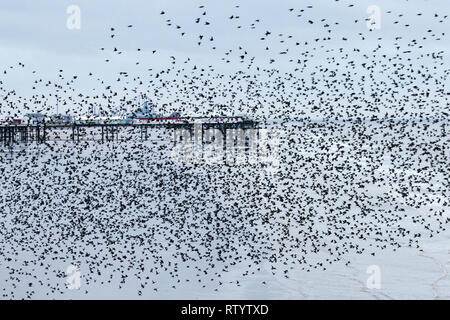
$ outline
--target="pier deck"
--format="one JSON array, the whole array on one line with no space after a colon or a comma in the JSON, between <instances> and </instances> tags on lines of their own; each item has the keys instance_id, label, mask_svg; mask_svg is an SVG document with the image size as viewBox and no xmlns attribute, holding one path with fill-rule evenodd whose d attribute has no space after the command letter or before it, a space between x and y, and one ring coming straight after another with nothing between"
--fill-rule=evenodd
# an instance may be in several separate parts
<instances>
[{"instance_id":1,"label":"pier deck","mask_svg":"<svg viewBox=\"0 0 450 320\"><path fill-rule=\"evenodd\" d=\"M104 142L107 141L119 141L118 134L119 131L127 128L141 131L139 136L141 140L148 140L148 129L183 129L192 130L195 125L202 125L202 129L216 128L222 131L229 129L247 129L256 128L258 122L248 121L233 122L213 123L147 123L84 123L59 124L55 123L31 124L28 125L22 124L0 125L0 141L7 145L11 145L15 143L25 143L32 142L43 143L49 140L49 136L55 131L65 131L69 133L65 137L57 140L62 141L67 141L80 142L80 137L82 137L87 129L97 131L98 141Z\"/></svg>"}]
</instances>

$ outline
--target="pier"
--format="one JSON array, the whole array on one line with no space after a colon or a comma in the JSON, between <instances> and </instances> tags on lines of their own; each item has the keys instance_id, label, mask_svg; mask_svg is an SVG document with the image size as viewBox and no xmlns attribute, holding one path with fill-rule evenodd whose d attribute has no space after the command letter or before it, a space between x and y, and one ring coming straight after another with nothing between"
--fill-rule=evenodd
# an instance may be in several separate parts
<instances>
[{"instance_id":1,"label":"pier","mask_svg":"<svg viewBox=\"0 0 450 320\"><path fill-rule=\"evenodd\" d=\"M154 129L186 129L192 131L195 125L199 125L199 123L190 122L188 123L183 122L177 123L145 123L80 123L60 124L48 123L24 125L20 124L0 125L0 143L9 146L16 144L39 143L44 143L48 141L71 141L78 144L86 134L87 130L94 131L96 139L91 139L102 143L109 142L120 141L119 136L119 132L125 129L129 129L139 133L137 136L142 141L148 140L149 130ZM257 127L257 122L250 120L236 122L208 123L201 123L203 131L212 128L218 129L224 133L228 129L249 129ZM58 133L66 133L62 138ZM55 136L59 138L50 138Z\"/></svg>"}]
</instances>

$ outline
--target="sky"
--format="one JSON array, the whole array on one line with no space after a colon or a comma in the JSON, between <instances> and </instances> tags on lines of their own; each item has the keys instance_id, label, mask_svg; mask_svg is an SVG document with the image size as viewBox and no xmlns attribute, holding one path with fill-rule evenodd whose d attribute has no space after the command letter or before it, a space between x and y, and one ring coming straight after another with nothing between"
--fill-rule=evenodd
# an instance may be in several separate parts
<instances>
[{"instance_id":1,"label":"sky","mask_svg":"<svg viewBox=\"0 0 450 320\"><path fill-rule=\"evenodd\" d=\"M90 110L90 103L102 105L106 109L117 109L122 103L119 98L130 100L140 92L146 92L161 108L161 112L175 111L183 100L185 112L195 113L195 107L205 102L197 96L207 87L220 93L214 102L233 106L227 109L228 113L250 113L249 109L238 110L238 105L253 101L255 97L239 87L239 78L227 82L218 75L234 76L239 71L255 77L254 81L258 82L258 91L264 98L255 113L268 114L280 103L280 94L272 104L270 100L279 84L266 74L257 71L255 67L275 69L282 74L294 73L297 79L303 79L305 88L314 87L313 72L333 66L344 56L346 60L354 60L356 64L363 63L363 53L371 54L378 45L377 55L412 57L417 65L433 66L431 58L416 59L422 54L442 52L441 64L435 72L443 79L448 93L448 61L449 43L447 34L449 9L448 1L416 0L381 1L377 0L359 1L352 0L284 1L251 0L243 1L214 1L68 0L2 0L0 6L0 57L2 73L0 74L2 103L0 117L12 113L22 114L29 110L23 107L26 99L32 110L42 110L42 105L30 102L43 101L54 110L57 96L68 103L60 106L61 111L71 112L75 109ZM180 87L157 86L156 73L174 67L169 74L159 74L158 78L184 86L183 76L196 76L199 88L194 88L180 96ZM380 9L379 28L370 31L365 20L372 15L367 11L372 5ZM306 90L302 99L291 101L300 109L309 102L319 100L318 93ZM74 11L67 11L72 5L79 9L79 28L70 29ZM383 72L371 72L378 84L389 78ZM424 84L424 90L435 91L441 89L436 84ZM302 69L295 71L297 59L307 60ZM355 79L368 72L360 67L355 69ZM342 92L355 91L346 87L344 76L340 81ZM440 106L445 107L448 102L441 94L437 99ZM370 82L355 84L361 88L374 86ZM106 95L109 99L90 99L96 95ZM322 80L317 86L330 93ZM118 81L121 72L127 72L129 76ZM236 92L237 99L227 95L231 92ZM296 85L288 82L288 90ZM204 38L198 46L200 34ZM290 94L283 92L288 101ZM307 115L312 110L305 108ZM118 93L111 98L111 92ZM367 93L357 93L367 97ZM401 49L396 49L396 42Z\"/></svg>"}]
</instances>

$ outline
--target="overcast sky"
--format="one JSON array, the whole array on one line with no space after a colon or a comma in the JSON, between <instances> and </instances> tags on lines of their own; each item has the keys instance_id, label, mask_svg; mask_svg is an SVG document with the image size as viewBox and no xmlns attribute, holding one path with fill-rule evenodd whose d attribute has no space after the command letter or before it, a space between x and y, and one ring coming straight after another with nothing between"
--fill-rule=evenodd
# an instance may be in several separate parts
<instances>
[{"instance_id":1,"label":"overcast sky","mask_svg":"<svg viewBox=\"0 0 450 320\"><path fill-rule=\"evenodd\" d=\"M400 41L403 50L412 49L411 55L443 51L445 63L438 72L444 73L448 66L449 41L447 35L440 35L449 29L449 19L439 22L444 16L449 15L449 0L400 0L394 1L318 0L314 1L294 0L273 1L261 0L232 1L128 0L2 0L0 6L0 54L1 68L8 71L0 76L4 88L3 95L10 90L15 90L18 96L29 97L37 92L32 90L34 80L58 81L59 70L63 68L65 80L76 74L78 79L71 85L74 89L69 95L87 94L104 90L105 86L114 82L119 72L126 71L132 76L154 77L148 69L156 71L170 68L174 59L176 68L213 66L215 73L234 73L247 65L240 62L239 55L246 51L246 61L253 57L255 66L276 68L284 72L292 71L293 65L288 59L298 59L300 52L313 51L309 67L323 64L330 55L326 50L342 48L349 53L354 49L373 50L379 43L388 55L395 54L395 37L402 37ZM369 31L364 19L368 17L367 8L373 5L380 7L380 28ZM80 8L80 29L69 29L66 24L69 17L67 10L72 4ZM315 39L332 36L322 49L314 43ZM423 48L408 45L412 39L418 39ZM38 93L46 94L53 90L50 85ZM155 99L162 104L167 97L161 96ZM331 25L332 33L327 33L325 24ZM199 35L203 35L202 45L198 45ZM19 67L18 62L25 63L25 68ZM276 61L270 65L269 61L273 56ZM278 54L288 49L286 56ZM124 52L118 56L114 49ZM422 36L428 36L427 40L420 40ZM231 48L232 54L224 55ZM91 71L94 77L86 77ZM272 32L269 36L265 36L266 31ZM224 57L231 61L225 64ZM200 16L200 23L194 22Z\"/></svg>"}]
</instances>

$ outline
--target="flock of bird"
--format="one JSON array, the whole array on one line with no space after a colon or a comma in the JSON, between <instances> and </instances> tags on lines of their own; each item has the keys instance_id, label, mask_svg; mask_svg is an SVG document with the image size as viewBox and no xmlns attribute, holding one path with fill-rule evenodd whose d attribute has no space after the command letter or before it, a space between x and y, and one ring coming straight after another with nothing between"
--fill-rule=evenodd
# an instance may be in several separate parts
<instances>
[{"instance_id":1,"label":"flock of bird","mask_svg":"<svg viewBox=\"0 0 450 320\"><path fill-rule=\"evenodd\" d=\"M351 23L364 26L340 33L338 17L314 19L309 16L315 7L286 8L286 19L294 18L318 32L314 41L305 41L293 35L273 32L260 17L246 22L238 4L231 16L225 17L231 27L255 33L255 39L265 44L260 52L242 44L218 54L216 64L204 65L193 57L168 56L168 65L162 68L146 67L148 56L164 55L157 49L135 48L139 58L135 65L148 72L145 76L122 70L114 83L99 75L66 75L63 67L58 68L58 79L48 80L21 62L4 70L0 77L1 113L17 117L32 111L52 112L55 98L74 116L85 114L95 104L104 116L133 104L133 98L142 92L156 99L161 113L224 114L249 114L281 132L280 170L272 175L261 174L263 165L223 165L217 166L172 163L168 131L155 131L148 143L130 140L126 143L109 142L100 146L91 142L48 142L42 145L30 145L11 154L5 146L0 154L1 208L0 231L0 290L3 298L32 298L45 292L48 298L66 293L64 270L70 264L81 266L84 286L80 289L88 294L92 285L116 284L120 289L129 281L138 281L137 294L147 296L164 288L176 290L188 282L198 282L199 287L221 291L226 273L238 268L244 272L231 283L240 286L248 278L266 269L274 276L289 278L291 270L326 270L331 263L351 264L352 257L405 247L420 249L420 240L444 232L449 221L449 177L448 95L445 86L448 75L442 50L433 50L432 45L446 40L446 34L428 29L410 34L407 14L386 12L401 35L385 40L366 28L365 18L355 18ZM205 4L191 23L202 27L202 34L192 36L166 8L159 13L166 34L195 39L194 46L217 53L222 48ZM106 69L119 55L129 54L118 45L121 33L136 28L135 23L122 27L107 27L110 45L98 49ZM16 90L7 89L9 73L29 71L36 77L32 85L33 96L20 96ZM424 19L437 25L448 23L447 14L435 13L429 17L417 12L415 19ZM91 95L78 91L77 87L86 76L97 82ZM354 48L348 41L367 41L367 47ZM353 11L358 5L346 4L342 8ZM270 125L272 119L284 120ZM340 6L342 1L330 1Z\"/></svg>"},{"instance_id":2,"label":"flock of bird","mask_svg":"<svg viewBox=\"0 0 450 320\"><path fill-rule=\"evenodd\" d=\"M97 106L100 113L107 115L130 106L138 93L145 93L156 100L162 113L174 112L204 115L246 113L262 119L273 118L301 119L308 118L340 118L376 116L401 117L448 116L447 108L435 108L436 102L447 98L445 87L448 71L444 64L444 51L433 48L441 48L446 38L445 27L449 16L443 13L411 14L383 12L383 27L379 31L368 29L366 23L365 8L351 4L340 5L341 1L332 1L338 10L347 9L359 19L341 21L337 16L319 18L314 6L299 8L287 8L284 19L300 30L309 33L307 37L297 33L287 34L265 24L262 17L243 22L246 11L242 12L239 5L233 7L233 14L227 17L213 16L209 18L208 8L204 5L198 8L198 16L192 18L192 26L185 27L176 22L176 17L168 17L170 10L162 10L159 15L166 38L172 37L189 48L189 42L199 49L200 59L190 55L160 52L158 48L147 48L137 45L134 49L120 48L120 44L130 38L139 26L134 24L108 27L104 46L98 47L98 58L103 61L105 73L90 71L85 74L67 74L63 67L57 69L57 79L47 79L33 67L20 62L5 68L0 79L0 92L3 96L1 115L19 117L28 112L39 111L49 113L54 111L57 99L61 108L76 116L91 111L93 106ZM229 40L221 30L214 29L213 19L229 21L230 27L245 33L249 48L237 38L235 47L225 48ZM8 76L15 71L23 78L34 77L30 90L35 94L22 96L16 88L7 88ZM119 71L117 75L110 75L115 63L123 65L124 60L137 59L135 68ZM420 29L425 22L427 27L412 34L409 30L414 22ZM168 65L153 65L156 55ZM90 92L79 89L89 82ZM382 38L379 32L392 30ZM223 41L214 32L222 35Z\"/></svg>"}]
</instances>

